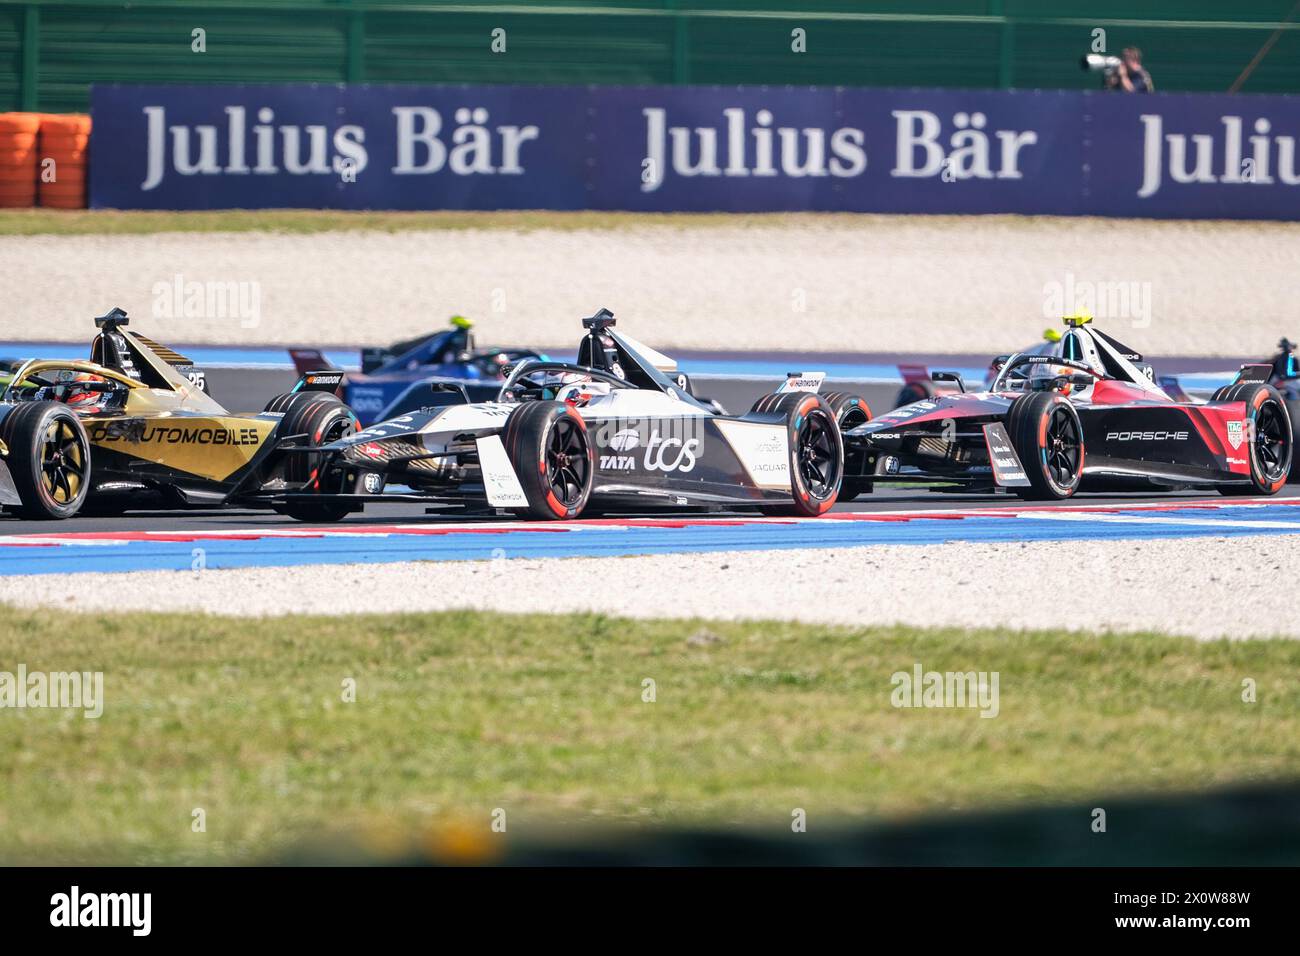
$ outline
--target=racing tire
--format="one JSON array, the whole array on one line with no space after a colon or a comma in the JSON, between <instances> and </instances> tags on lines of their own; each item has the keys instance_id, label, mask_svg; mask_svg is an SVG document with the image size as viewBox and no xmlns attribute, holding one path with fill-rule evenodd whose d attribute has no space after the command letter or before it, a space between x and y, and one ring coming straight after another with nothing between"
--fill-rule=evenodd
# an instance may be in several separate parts
<instances>
[{"instance_id":1,"label":"racing tire","mask_svg":"<svg viewBox=\"0 0 1300 956\"><path fill-rule=\"evenodd\" d=\"M515 511L518 515L544 520L576 519L586 508L593 486L596 467L595 448L582 418L574 408L563 402L528 401L512 410L502 433L502 441L528 503L527 508Z\"/></svg>"},{"instance_id":2,"label":"racing tire","mask_svg":"<svg viewBox=\"0 0 1300 956\"><path fill-rule=\"evenodd\" d=\"M822 396L834 414L841 433L870 422L872 415L869 405L862 397L845 392L831 391ZM862 462L849 453L846 447L844 475L837 501L851 501L874 490L874 480L851 475L852 472L860 475L863 469ZM860 452L858 458L866 458Z\"/></svg>"},{"instance_id":3,"label":"racing tire","mask_svg":"<svg viewBox=\"0 0 1300 956\"><path fill-rule=\"evenodd\" d=\"M927 382L918 381L906 383L896 396L894 407L898 408L931 398L934 394L933 387Z\"/></svg>"},{"instance_id":4,"label":"racing tire","mask_svg":"<svg viewBox=\"0 0 1300 956\"><path fill-rule=\"evenodd\" d=\"M1274 495L1287 483L1293 463L1293 425L1288 413L1287 402L1273 386L1258 382L1232 384L1219 389L1213 395L1211 402L1244 402L1246 407L1246 430L1249 452L1250 484L1219 485L1218 491L1225 496L1258 495Z\"/></svg>"},{"instance_id":5,"label":"racing tire","mask_svg":"<svg viewBox=\"0 0 1300 956\"><path fill-rule=\"evenodd\" d=\"M774 392L763 395L751 406L750 413L767 413L773 411L775 404L787 394L792 393L778 393Z\"/></svg>"},{"instance_id":6,"label":"racing tire","mask_svg":"<svg viewBox=\"0 0 1300 956\"><path fill-rule=\"evenodd\" d=\"M360 427L356 414L335 395L325 392L300 392L279 396L269 403L266 410L282 412L283 417L277 433L283 436L306 435L310 445L329 444L356 432ZM324 455L287 452L284 459L284 478L287 484L299 487L302 493L318 493L325 495L347 491L343 486L344 474L329 474L325 468ZM276 509L281 513L300 521L319 523L337 522L361 508L349 502L333 501L324 498L319 501L296 499Z\"/></svg>"},{"instance_id":7,"label":"racing tire","mask_svg":"<svg viewBox=\"0 0 1300 956\"><path fill-rule=\"evenodd\" d=\"M21 504L14 510L25 519L62 520L76 515L84 504L90 489L91 471L90 443L84 427L76 415L61 403L43 401L20 405L0 423L0 439L9 449L9 467Z\"/></svg>"},{"instance_id":8,"label":"racing tire","mask_svg":"<svg viewBox=\"0 0 1300 956\"><path fill-rule=\"evenodd\" d=\"M1063 396L1055 392L1035 392L1018 397L1007 413L1006 429L1031 487L1014 489L1021 497L1039 500L1061 500L1071 497L1078 489L1082 478L1085 456L1082 426L1074 406Z\"/></svg>"},{"instance_id":9,"label":"racing tire","mask_svg":"<svg viewBox=\"0 0 1300 956\"><path fill-rule=\"evenodd\" d=\"M1298 420L1300 422L1300 399L1287 399L1285 403L1292 429L1293 443ZM1288 477L1288 483L1300 482L1300 470L1298 470L1293 446L1292 462Z\"/></svg>"},{"instance_id":10,"label":"racing tire","mask_svg":"<svg viewBox=\"0 0 1300 956\"><path fill-rule=\"evenodd\" d=\"M767 397L776 399L761 409L757 407L763 400L756 404L755 411L785 414L788 429L792 502L788 504L761 506L762 513L777 516L817 517L829 510L838 500L844 472L844 454L842 438L835 414L823 397L812 392L791 392Z\"/></svg>"}]
</instances>

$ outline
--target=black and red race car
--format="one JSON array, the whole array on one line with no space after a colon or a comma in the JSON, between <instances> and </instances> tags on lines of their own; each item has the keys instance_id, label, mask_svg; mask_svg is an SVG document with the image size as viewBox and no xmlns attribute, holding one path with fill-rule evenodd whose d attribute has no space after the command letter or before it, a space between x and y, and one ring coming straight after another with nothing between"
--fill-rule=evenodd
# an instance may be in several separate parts
<instances>
[{"instance_id":1,"label":"black and red race car","mask_svg":"<svg viewBox=\"0 0 1300 956\"><path fill-rule=\"evenodd\" d=\"M1068 317L1057 355L1016 354L1000 362L996 378L986 391L967 392L958 378L958 390L899 408L845 432L845 482L869 490L871 480L940 482L976 490L1006 489L1027 498L1064 499L1078 491L1213 488L1225 494L1276 494L1285 484L1292 460L1292 427L1283 396L1268 382L1272 371L1269 365L1244 365L1235 381L1217 391L1210 402L1173 399L1155 382L1141 355L1093 327L1088 316Z\"/></svg>"}]
</instances>

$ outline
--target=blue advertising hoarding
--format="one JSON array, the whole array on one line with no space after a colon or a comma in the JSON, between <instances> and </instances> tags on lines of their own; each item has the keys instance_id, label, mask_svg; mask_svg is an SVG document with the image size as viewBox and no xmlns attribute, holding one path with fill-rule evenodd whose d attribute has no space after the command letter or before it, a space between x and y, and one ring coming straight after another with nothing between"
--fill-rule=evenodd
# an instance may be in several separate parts
<instances>
[{"instance_id":1,"label":"blue advertising hoarding","mask_svg":"<svg viewBox=\"0 0 1300 956\"><path fill-rule=\"evenodd\" d=\"M1146 96L1064 91L985 91L833 88L243 85L239 86L95 86L89 200L95 208L585 209L667 211L843 211L917 213L1009 213L1194 218L1300 219L1300 97L1167 94Z\"/></svg>"}]
</instances>

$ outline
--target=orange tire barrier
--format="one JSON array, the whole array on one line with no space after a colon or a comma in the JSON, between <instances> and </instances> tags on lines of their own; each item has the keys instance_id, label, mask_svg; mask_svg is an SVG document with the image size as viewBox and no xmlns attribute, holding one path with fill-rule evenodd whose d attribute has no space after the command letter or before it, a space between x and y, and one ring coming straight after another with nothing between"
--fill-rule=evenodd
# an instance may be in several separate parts
<instances>
[{"instance_id":1,"label":"orange tire barrier","mask_svg":"<svg viewBox=\"0 0 1300 956\"><path fill-rule=\"evenodd\" d=\"M0 132L9 133L35 133L40 129L42 114L14 112L7 113L0 113Z\"/></svg>"},{"instance_id":2,"label":"orange tire barrier","mask_svg":"<svg viewBox=\"0 0 1300 956\"><path fill-rule=\"evenodd\" d=\"M54 151L70 153L84 153L89 144L89 133L81 134L68 134L60 132L47 132L42 128L40 135L40 141L44 149Z\"/></svg>"},{"instance_id":3,"label":"orange tire barrier","mask_svg":"<svg viewBox=\"0 0 1300 956\"><path fill-rule=\"evenodd\" d=\"M41 122L40 115L27 113L0 113L0 208L20 208L34 205L37 193L38 157L38 132Z\"/></svg>"},{"instance_id":4,"label":"orange tire barrier","mask_svg":"<svg viewBox=\"0 0 1300 956\"><path fill-rule=\"evenodd\" d=\"M47 160L53 160L53 181L45 181L43 165L38 190L40 206L55 208L86 208L86 160L92 120L86 115L40 114L38 153L42 164Z\"/></svg>"}]
</instances>

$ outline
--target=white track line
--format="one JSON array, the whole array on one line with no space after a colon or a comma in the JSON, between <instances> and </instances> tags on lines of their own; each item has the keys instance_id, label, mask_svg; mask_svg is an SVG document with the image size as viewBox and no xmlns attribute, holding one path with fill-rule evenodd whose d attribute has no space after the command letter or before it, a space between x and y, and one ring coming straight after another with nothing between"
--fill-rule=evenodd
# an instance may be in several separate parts
<instances>
[{"instance_id":1,"label":"white track line","mask_svg":"<svg viewBox=\"0 0 1300 956\"><path fill-rule=\"evenodd\" d=\"M1241 529L1260 529L1300 531L1300 521L1294 522L1265 520L1257 521L1201 518L1183 518L1148 516L1101 514L1085 514L1074 512L1064 512L1055 514L1048 512L1021 512L1018 517L1039 520L1129 524L1168 525Z\"/></svg>"}]
</instances>

